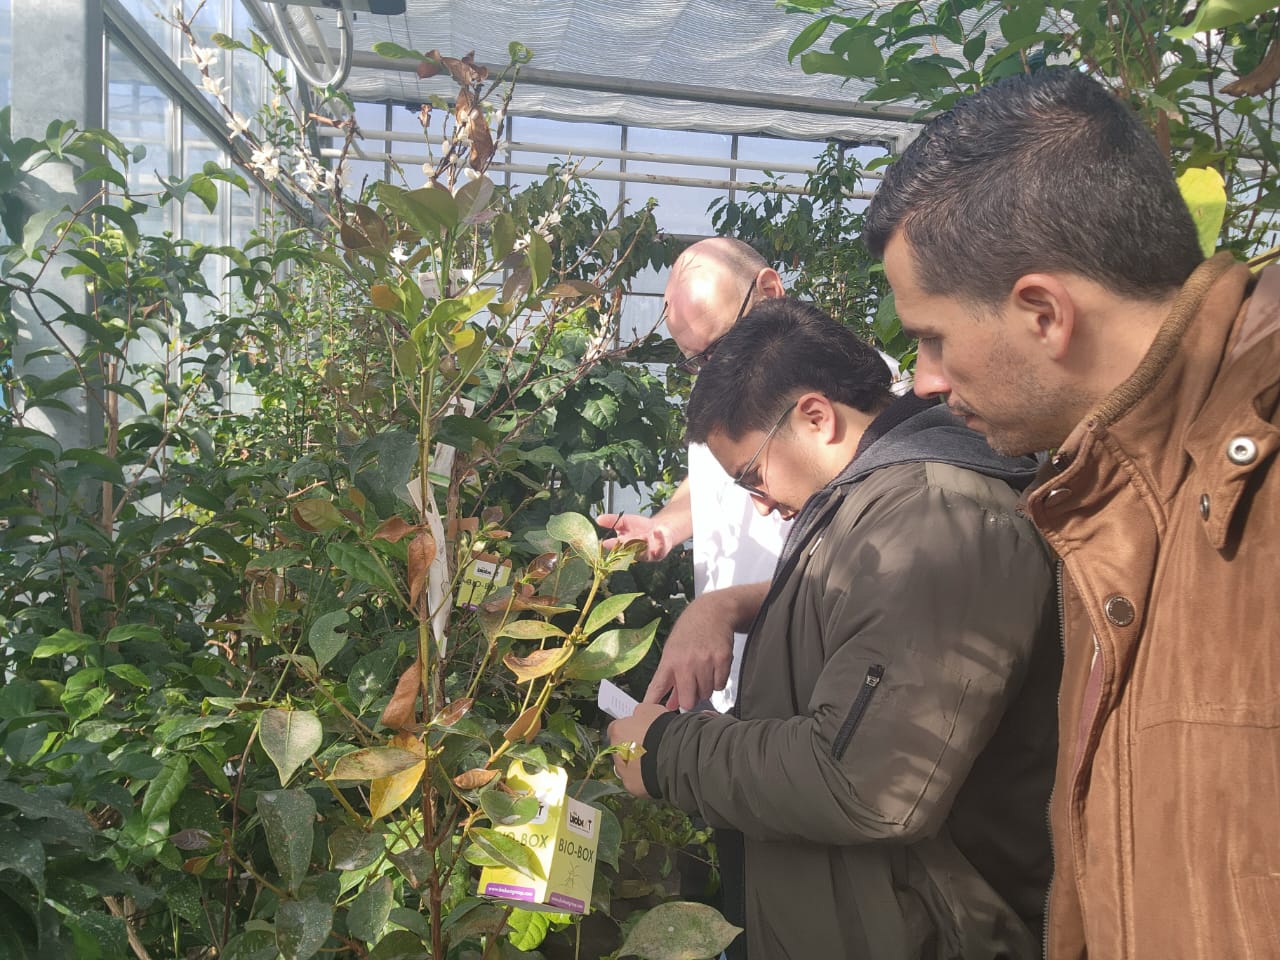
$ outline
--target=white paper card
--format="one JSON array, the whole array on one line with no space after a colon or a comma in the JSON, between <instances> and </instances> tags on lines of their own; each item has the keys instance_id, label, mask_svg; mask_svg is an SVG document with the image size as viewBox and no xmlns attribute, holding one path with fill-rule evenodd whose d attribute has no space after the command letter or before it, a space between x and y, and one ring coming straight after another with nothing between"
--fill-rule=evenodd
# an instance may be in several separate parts
<instances>
[{"instance_id":1,"label":"white paper card","mask_svg":"<svg viewBox=\"0 0 1280 960\"><path fill-rule=\"evenodd\" d=\"M622 719L632 715L639 702L609 680L605 679L600 682L597 702L601 710L616 719Z\"/></svg>"}]
</instances>

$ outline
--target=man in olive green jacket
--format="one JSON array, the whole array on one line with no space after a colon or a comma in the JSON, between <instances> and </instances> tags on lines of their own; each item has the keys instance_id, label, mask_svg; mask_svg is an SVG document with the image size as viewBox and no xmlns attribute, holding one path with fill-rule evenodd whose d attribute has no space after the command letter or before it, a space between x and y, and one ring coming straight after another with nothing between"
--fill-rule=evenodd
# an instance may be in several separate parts
<instances>
[{"instance_id":1,"label":"man in olive green jacket","mask_svg":"<svg viewBox=\"0 0 1280 960\"><path fill-rule=\"evenodd\" d=\"M642 742L643 756L619 766L631 792L663 798L728 832L720 842L726 916L747 930L728 953L758 959L829 957L886 960L1028 958L1040 955L1039 930L1049 867L1045 814L1054 748L1053 694L1059 666L1052 574L1044 549L1028 522L1015 515L1016 490L1033 476L1033 462L999 457L940 406L888 394L889 373L873 349L808 305L779 299L758 306L727 335L696 384L689 408L689 439L707 442L723 467L766 509L797 516L767 597L736 587L705 597L743 627L751 622L736 716L668 713L649 703L610 728L613 743Z\"/></svg>"}]
</instances>

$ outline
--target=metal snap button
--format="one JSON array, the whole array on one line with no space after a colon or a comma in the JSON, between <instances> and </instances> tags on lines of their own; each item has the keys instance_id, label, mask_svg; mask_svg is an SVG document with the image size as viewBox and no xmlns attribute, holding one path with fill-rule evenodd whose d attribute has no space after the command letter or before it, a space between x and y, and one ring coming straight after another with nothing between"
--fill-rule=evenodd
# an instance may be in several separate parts
<instances>
[{"instance_id":1,"label":"metal snap button","mask_svg":"<svg viewBox=\"0 0 1280 960\"><path fill-rule=\"evenodd\" d=\"M1072 491L1068 488L1064 487L1059 487L1050 490L1046 495L1044 502L1046 506L1053 506L1060 505L1071 496Z\"/></svg>"},{"instance_id":2,"label":"metal snap button","mask_svg":"<svg viewBox=\"0 0 1280 960\"><path fill-rule=\"evenodd\" d=\"M1227 457L1232 463L1243 466L1251 464L1257 459L1257 445L1250 437L1240 436L1230 440L1227 447Z\"/></svg>"},{"instance_id":3,"label":"metal snap button","mask_svg":"<svg viewBox=\"0 0 1280 960\"><path fill-rule=\"evenodd\" d=\"M1208 494L1204 492L1199 499L1199 512L1203 520L1208 520L1210 516L1210 498Z\"/></svg>"},{"instance_id":4,"label":"metal snap button","mask_svg":"<svg viewBox=\"0 0 1280 960\"><path fill-rule=\"evenodd\" d=\"M1117 595L1113 595L1105 601L1104 610L1107 619L1116 626L1125 627L1132 623L1135 617L1135 610L1133 605L1127 598Z\"/></svg>"}]
</instances>

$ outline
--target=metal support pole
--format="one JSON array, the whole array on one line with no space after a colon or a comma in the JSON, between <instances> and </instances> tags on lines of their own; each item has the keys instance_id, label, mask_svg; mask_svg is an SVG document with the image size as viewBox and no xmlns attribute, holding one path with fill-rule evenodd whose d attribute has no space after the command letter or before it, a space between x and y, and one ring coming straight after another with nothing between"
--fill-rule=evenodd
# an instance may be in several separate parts
<instances>
[{"instance_id":1,"label":"metal support pole","mask_svg":"<svg viewBox=\"0 0 1280 960\"><path fill-rule=\"evenodd\" d=\"M12 0L12 130L14 137L44 138L47 127L55 120L73 120L82 128L100 128L104 125L103 58L104 38L101 0ZM28 303L14 299L18 330L14 361L17 370L49 379L70 368L69 362L57 354L28 359L31 353L48 349L60 351L59 336L77 353L86 345L83 331L58 324L57 337ZM71 411L38 408L27 415L29 426L52 434L64 449L91 446L102 436L101 407L81 390L69 390L62 397ZM31 174L38 179L42 205L79 208L94 194L97 183L76 184L72 167L46 163ZM60 255L44 271L41 288L52 296L39 303L46 319L60 313L51 297L62 299L74 312L87 313L91 304L82 276L62 277L62 266L74 262Z\"/></svg>"}]
</instances>

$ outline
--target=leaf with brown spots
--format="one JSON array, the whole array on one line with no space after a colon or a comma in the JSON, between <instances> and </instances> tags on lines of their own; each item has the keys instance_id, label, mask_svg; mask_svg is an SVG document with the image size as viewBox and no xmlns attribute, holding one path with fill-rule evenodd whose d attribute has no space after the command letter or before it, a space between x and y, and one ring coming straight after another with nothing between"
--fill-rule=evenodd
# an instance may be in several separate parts
<instances>
[{"instance_id":1,"label":"leaf with brown spots","mask_svg":"<svg viewBox=\"0 0 1280 960\"><path fill-rule=\"evenodd\" d=\"M530 562L526 572L526 578L536 581L543 579L554 571L559 565L561 558L560 553L543 553Z\"/></svg>"},{"instance_id":2,"label":"leaf with brown spots","mask_svg":"<svg viewBox=\"0 0 1280 960\"><path fill-rule=\"evenodd\" d=\"M448 727L454 725L468 713L474 704L474 698L466 697L452 702L440 710L430 721L431 725Z\"/></svg>"},{"instance_id":3,"label":"leaf with brown spots","mask_svg":"<svg viewBox=\"0 0 1280 960\"><path fill-rule=\"evenodd\" d=\"M429 569L436 554L436 543L429 531L421 530L411 542L408 549L408 577L410 606L416 608L426 588Z\"/></svg>"},{"instance_id":4,"label":"leaf with brown spots","mask_svg":"<svg viewBox=\"0 0 1280 960\"><path fill-rule=\"evenodd\" d=\"M518 681L523 683L549 674L564 664L572 654L574 648L569 643L559 647L537 650L523 657L508 653L503 659L504 664L516 675Z\"/></svg>"},{"instance_id":5,"label":"leaf with brown spots","mask_svg":"<svg viewBox=\"0 0 1280 960\"><path fill-rule=\"evenodd\" d=\"M422 682L420 660L416 659L400 677L393 694L381 716L380 721L384 726L394 730L401 730L411 725L415 717L415 708Z\"/></svg>"}]
</instances>

